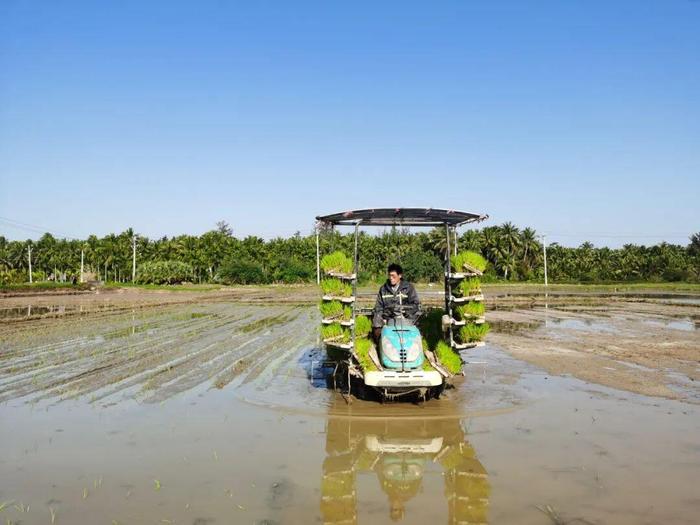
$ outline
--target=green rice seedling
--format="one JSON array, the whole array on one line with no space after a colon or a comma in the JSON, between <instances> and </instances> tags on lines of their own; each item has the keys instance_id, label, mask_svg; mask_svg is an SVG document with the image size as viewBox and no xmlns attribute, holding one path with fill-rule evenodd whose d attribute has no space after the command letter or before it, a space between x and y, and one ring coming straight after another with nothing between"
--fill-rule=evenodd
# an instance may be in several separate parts
<instances>
[{"instance_id":1,"label":"green rice seedling","mask_svg":"<svg viewBox=\"0 0 700 525\"><path fill-rule=\"evenodd\" d=\"M445 312L443 309L437 308L430 308L421 317L418 322L418 327L420 332L425 340L424 347L431 350L435 349L437 342L443 338L442 325L442 317Z\"/></svg>"},{"instance_id":2,"label":"green rice seedling","mask_svg":"<svg viewBox=\"0 0 700 525\"><path fill-rule=\"evenodd\" d=\"M50 515L51 519L51 523L54 524L56 519L56 512L52 509L54 508L49 507Z\"/></svg>"},{"instance_id":3,"label":"green rice seedling","mask_svg":"<svg viewBox=\"0 0 700 525\"><path fill-rule=\"evenodd\" d=\"M370 339L362 338L364 339L357 339L355 342L355 353L359 362L360 366L366 371L376 371L377 367L372 360L369 355L369 351L372 347L372 343Z\"/></svg>"},{"instance_id":4,"label":"green rice seedling","mask_svg":"<svg viewBox=\"0 0 700 525\"><path fill-rule=\"evenodd\" d=\"M352 260L340 251L336 251L327 255L326 255L321 259L320 266L323 271L327 273L334 272L348 274L352 273L353 265Z\"/></svg>"},{"instance_id":5,"label":"green rice seedling","mask_svg":"<svg viewBox=\"0 0 700 525\"><path fill-rule=\"evenodd\" d=\"M0 512L4 510L5 508L14 503L14 501L6 501L0 504Z\"/></svg>"},{"instance_id":6,"label":"green rice seedling","mask_svg":"<svg viewBox=\"0 0 700 525\"><path fill-rule=\"evenodd\" d=\"M435 350L436 357L446 370L453 374L456 374L460 372L462 365L462 361L458 353L455 352L446 342L441 340L437 344Z\"/></svg>"},{"instance_id":7,"label":"green rice seedling","mask_svg":"<svg viewBox=\"0 0 700 525\"><path fill-rule=\"evenodd\" d=\"M349 284L344 282L339 279L330 278L328 279L323 279L321 282L321 288L324 295L328 295L340 297L350 297L352 294L352 286Z\"/></svg>"},{"instance_id":8,"label":"green rice seedling","mask_svg":"<svg viewBox=\"0 0 700 525\"><path fill-rule=\"evenodd\" d=\"M160 480L156 479L154 479L154 488L157 492L158 491L161 489L161 484Z\"/></svg>"},{"instance_id":9,"label":"green rice seedling","mask_svg":"<svg viewBox=\"0 0 700 525\"><path fill-rule=\"evenodd\" d=\"M353 310L351 306L344 305L343 310L343 320L350 320L352 317Z\"/></svg>"},{"instance_id":10,"label":"green rice seedling","mask_svg":"<svg viewBox=\"0 0 700 525\"><path fill-rule=\"evenodd\" d=\"M371 330L372 326L370 319L367 316L362 315L355 317L355 331L356 337L366 337Z\"/></svg>"},{"instance_id":11,"label":"green rice seedling","mask_svg":"<svg viewBox=\"0 0 700 525\"><path fill-rule=\"evenodd\" d=\"M338 323L334 323L322 326L321 329L322 338L325 340L331 340L344 343L349 341L351 337L350 331L344 328Z\"/></svg>"},{"instance_id":12,"label":"green rice seedling","mask_svg":"<svg viewBox=\"0 0 700 525\"><path fill-rule=\"evenodd\" d=\"M490 325L488 323L478 324L472 323L468 323L460 328L459 335L463 343L471 342L475 342L482 341L490 329Z\"/></svg>"},{"instance_id":13,"label":"green rice seedling","mask_svg":"<svg viewBox=\"0 0 700 525\"><path fill-rule=\"evenodd\" d=\"M332 301L322 301L319 305L319 310L323 318L328 319L336 318L342 316L344 311L343 308L343 304L339 301L336 300Z\"/></svg>"},{"instance_id":14,"label":"green rice seedling","mask_svg":"<svg viewBox=\"0 0 700 525\"><path fill-rule=\"evenodd\" d=\"M451 263L453 271L460 272L473 270L477 270L482 273L486 267L487 263L485 259L479 253L471 251L463 251L451 257Z\"/></svg>"},{"instance_id":15,"label":"green rice seedling","mask_svg":"<svg viewBox=\"0 0 700 525\"><path fill-rule=\"evenodd\" d=\"M430 371L434 370L434 368L427 358L425 358L423 362L422 369L426 371ZM429 350L427 339L424 336L422 339L422 344L424 351Z\"/></svg>"},{"instance_id":16,"label":"green rice seedling","mask_svg":"<svg viewBox=\"0 0 700 525\"><path fill-rule=\"evenodd\" d=\"M334 339L342 335L342 326L338 323L332 323L330 324L321 326L321 335L324 340L330 339Z\"/></svg>"},{"instance_id":17,"label":"green rice seedling","mask_svg":"<svg viewBox=\"0 0 700 525\"><path fill-rule=\"evenodd\" d=\"M484 316L485 306L483 302L472 301L464 304L456 305L454 311L457 316L458 320L467 320Z\"/></svg>"},{"instance_id":18,"label":"green rice seedling","mask_svg":"<svg viewBox=\"0 0 700 525\"><path fill-rule=\"evenodd\" d=\"M480 279L476 277L473 277L462 280L458 288L458 292L461 296L466 297L475 295L479 295L481 292L481 283Z\"/></svg>"}]
</instances>

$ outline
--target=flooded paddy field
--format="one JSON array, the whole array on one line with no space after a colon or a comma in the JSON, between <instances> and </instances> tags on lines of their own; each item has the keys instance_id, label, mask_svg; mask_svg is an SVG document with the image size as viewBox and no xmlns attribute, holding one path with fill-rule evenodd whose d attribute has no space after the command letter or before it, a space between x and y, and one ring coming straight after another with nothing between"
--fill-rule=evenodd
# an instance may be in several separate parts
<instances>
[{"instance_id":1,"label":"flooded paddy field","mask_svg":"<svg viewBox=\"0 0 700 525\"><path fill-rule=\"evenodd\" d=\"M102 296L3 300L0 308L25 308L23 312L0 318L0 523L44 524L59 523L109 524L455 523L593 524L698 523L700 472L700 351L699 304L681 297L578 296L550 297L505 294L489 297L492 332L485 347L463 354L467 371L443 397L423 404L350 402L328 388L329 369L317 341L318 316L310 295L284 291L277 306L264 305L253 291L245 297L216 292ZM26 313L26 306L54 309Z\"/></svg>"}]
</instances>

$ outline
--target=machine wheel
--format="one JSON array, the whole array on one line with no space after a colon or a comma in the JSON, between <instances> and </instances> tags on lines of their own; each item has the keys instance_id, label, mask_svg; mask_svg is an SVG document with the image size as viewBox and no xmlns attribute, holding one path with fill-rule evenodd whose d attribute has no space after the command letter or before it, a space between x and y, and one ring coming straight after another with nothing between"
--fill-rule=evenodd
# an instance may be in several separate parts
<instances>
[{"instance_id":1,"label":"machine wheel","mask_svg":"<svg viewBox=\"0 0 700 525\"><path fill-rule=\"evenodd\" d=\"M445 383L442 384L438 386L432 387L431 387L428 392L426 398L429 399L433 398L434 399L439 399L445 389Z\"/></svg>"}]
</instances>

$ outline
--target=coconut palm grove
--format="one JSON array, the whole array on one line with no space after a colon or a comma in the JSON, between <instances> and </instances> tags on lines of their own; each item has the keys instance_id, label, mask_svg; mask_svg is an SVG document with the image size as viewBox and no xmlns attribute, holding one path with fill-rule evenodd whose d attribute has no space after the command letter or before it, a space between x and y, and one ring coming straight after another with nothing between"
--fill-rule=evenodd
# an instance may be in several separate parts
<instances>
[{"instance_id":1,"label":"coconut palm grove","mask_svg":"<svg viewBox=\"0 0 700 525\"><path fill-rule=\"evenodd\" d=\"M254 236L238 238L228 223L221 221L212 230L200 235L183 235L153 239L138 235L132 229L100 238L93 235L85 239L58 238L47 232L37 240L17 241L0 236L0 286L20 285L29 281L29 254L30 250L33 283L76 283L80 280L81 256L84 270L102 282L132 283L133 241L136 246L136 284L212 283L232 284L304 283L314 281L316 274L315 234L303 235L299 232L290 237L267 240ZM700 232L690 235L688 245L662 243L650 246L627 244L620 248L597 247L587 241L577 247L567 247L554 243L546 245L549 282L568 283L654 282L700 282ZM417 233L394 228L377 235L362 233L360 237L361 263L360 281L382 281L387 261L397 261L403 265L407 279L422 282L432 282L441 280L443 254L447 244L443 229ZM485 281L541 281L544 276L543 246L536 230L507 223L464 231L458 238L458 249L480 252L488 261ZM352 251L352 235L329 230L320 232L321 250L325 253L335 250Z\"/></svg>"}]
</instances>

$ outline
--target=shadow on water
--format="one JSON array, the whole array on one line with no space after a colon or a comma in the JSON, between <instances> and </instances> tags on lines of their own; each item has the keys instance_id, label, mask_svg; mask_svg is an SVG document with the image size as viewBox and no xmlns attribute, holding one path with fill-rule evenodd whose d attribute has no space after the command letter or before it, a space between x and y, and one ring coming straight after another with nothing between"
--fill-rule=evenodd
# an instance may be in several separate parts
<instances>
[{"instance_id":1,"label":"shadow on water","mask_svg":"<svg viewBox=\"0 0 700 525\"><path fill-rule=\"evenodd\" d=\"M487 472L476 456L474 448L468 443L461 419L457 417L422 418L411 411L409 417L382 417L383 407L376 406L370 411L365 412L366 407L347 406L341 398L330 408L326 428L326 455L322 468L320 511L324 523L357 523L362 510L370 508L378 512L386 512L393 521L402 519L409 513L427 512L427 517L439 513L437 499L442 499L448 523L486 523L491 489ZM441 414L458 413L456 407L448 405L450 401L442 401ZM376 490L377 482L381 493Z\"/></svg>"},{"instance_id":2,"label":"shadow on water","mask_svg":"<svg viewBox=\"0 0 700 525\"><path fill-rule=\"evenodd\" d=\"M335 370L335 363L329 359L324 349L320 346L316 345L304 351L300 356L298 360L299 367L304 371L309 382L313 388L320 389L333 389L333 374Z\"/></svg>"}]
</instances>

